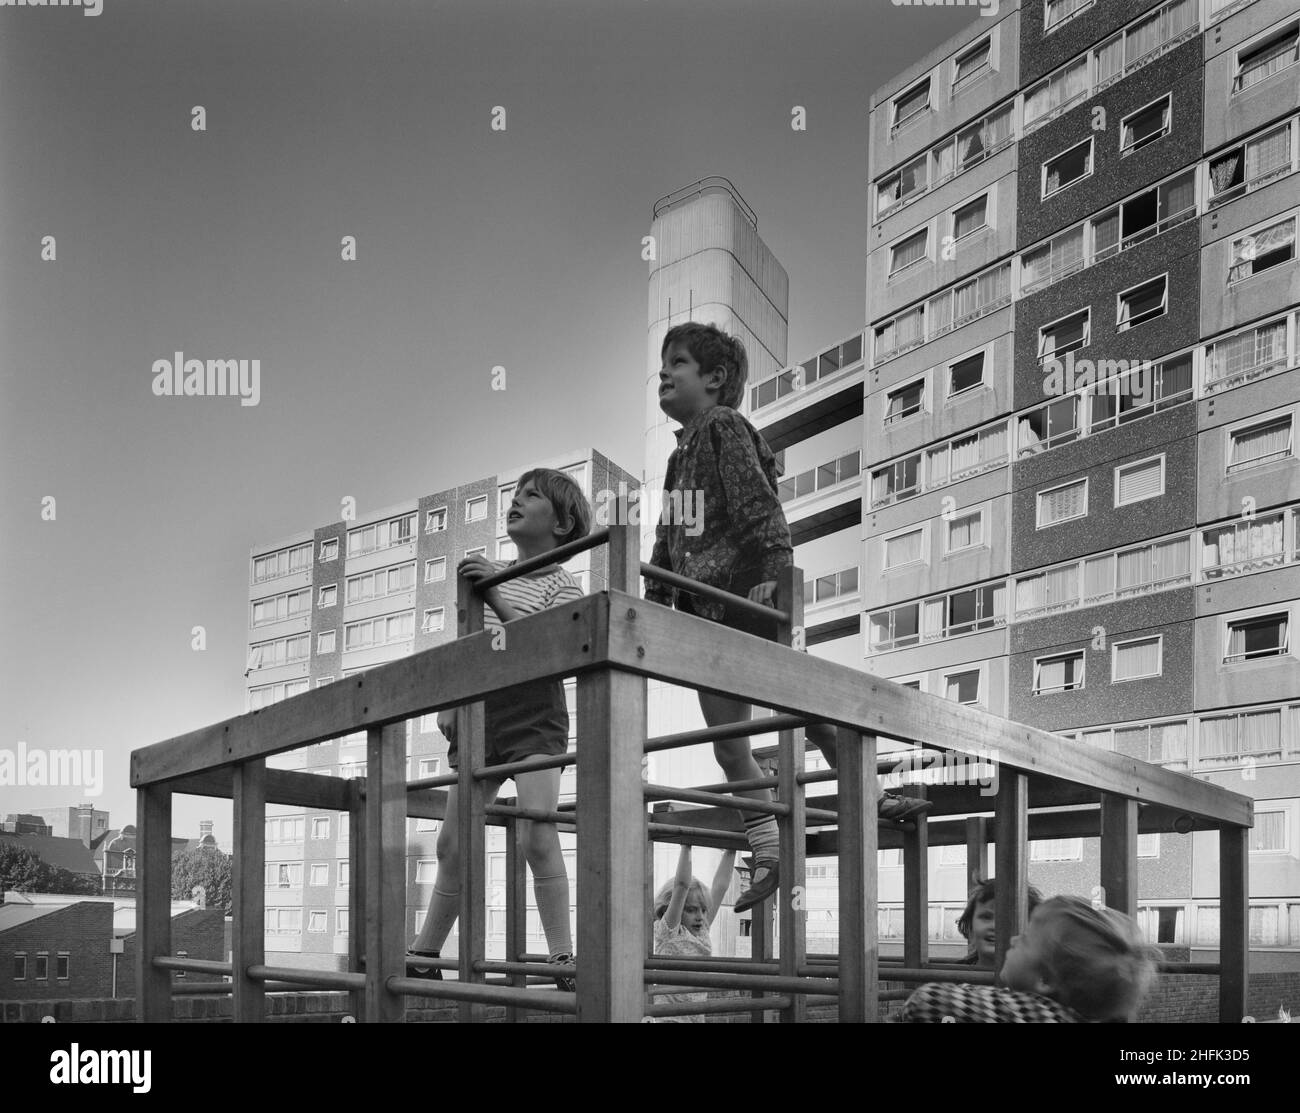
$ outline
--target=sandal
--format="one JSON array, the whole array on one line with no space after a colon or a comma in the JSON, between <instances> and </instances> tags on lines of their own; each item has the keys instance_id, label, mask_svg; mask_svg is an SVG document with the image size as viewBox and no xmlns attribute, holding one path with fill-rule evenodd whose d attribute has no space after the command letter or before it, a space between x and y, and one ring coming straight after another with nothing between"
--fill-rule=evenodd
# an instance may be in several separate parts
<instances>
[{"instance_id":1,"label":"sandal","mask_svg":"<svg viewBox=\"0 0 1300 1113\"><path fill-rule=\"evenodd\" d=\"M779 887L779 862L774 859L749 859L752 876L756 876L760 870L766 869L766 873L761 880L753 881L750 887L738 897L733 909L736 914L740 914L770 897Z\"/></svg>"},{"instance_id":2,"label":"sandal","mask_svg":"<svg viewBox=\"0 0 1300 1113\"><path fill-rule=\"evenodd\" d=\"M900 795L890 792L882 792L878 805L878 818L883 820L898 821L910 819L925 812L933 806L933 802L916 797Z\"/></svg>"}]
</instances>

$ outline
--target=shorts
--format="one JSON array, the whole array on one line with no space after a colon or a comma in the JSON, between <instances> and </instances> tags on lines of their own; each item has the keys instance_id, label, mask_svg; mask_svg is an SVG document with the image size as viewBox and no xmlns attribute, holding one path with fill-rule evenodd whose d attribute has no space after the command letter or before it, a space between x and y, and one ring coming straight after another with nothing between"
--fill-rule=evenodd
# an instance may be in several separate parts
<instances>
[{"instance_id":1,"label":"shorts","mask_svg":"<svg viewBox=\"0 0 1300 1113\"><path fill-rule=\"evenodd\" d=\"M712 620L727 627L768 640L776 640L776 621L768 621L740 610L728 609L720 619ZM730 593L746 599L750 590L762 581L756 573L745 573L727 589ZM694 605L695 596L680 588L676 598L676 608L683 613L699 616Z\"/></svg>"},{"instance_id":2,"label":"shorts","mask_svg":"<svg viewBox=\"0 0 1300 1113\"><path fill-rule=\"evenodd\" d=\"M485 699L485 754L487 766L499 765L541 755L558 755L567 752L569 718L561 680L525 683ZM448 751L448 765L455 771L458 767L458 746L452 741Z\"/></svg>"}]
</instances>

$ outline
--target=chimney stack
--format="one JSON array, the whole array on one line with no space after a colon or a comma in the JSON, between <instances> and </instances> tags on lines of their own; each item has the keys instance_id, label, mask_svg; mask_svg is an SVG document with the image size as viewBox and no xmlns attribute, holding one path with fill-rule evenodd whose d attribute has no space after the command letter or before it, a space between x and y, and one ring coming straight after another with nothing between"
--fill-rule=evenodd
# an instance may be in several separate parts
<instances>
[{"instance_id":1,"label":"chimney stack","mask_svg":"<svg viewBox=\"0 0 1300 1113\"><path fill-rule=\"evenodd\" d=\"M213 832L213 820L202 820L199 824L200 841L206 837L212 836Z\"/></svg>"},{"instance_id":2,"label":"chimney stack","mask_svg":"<svg viewBox=\"0 0 1300 1113\"><path fill-rule=\"evenodd\" d=\"M80 839L88 849L92 845L93 835L94 805L78 805L77 814Z\"/></svg>"}]
</instances>

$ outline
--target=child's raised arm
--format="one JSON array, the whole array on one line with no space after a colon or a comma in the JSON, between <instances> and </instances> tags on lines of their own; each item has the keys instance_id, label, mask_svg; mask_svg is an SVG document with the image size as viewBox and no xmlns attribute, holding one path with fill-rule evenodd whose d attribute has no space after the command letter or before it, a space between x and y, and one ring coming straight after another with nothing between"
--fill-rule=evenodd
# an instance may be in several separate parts
<instances>
[{"instance_id":1,"label":"child's raised arm","mask_svg":"<svg viewBox=\"0 0 1300 1113\"><path fill-rule=\"evenodd\" d=\"M677 929L680 925L682 912L692 879L691 847L687 844L683 844L680 849L679 858L670 900L663 919L664 927L670 931Z\"/></svg>"},{"instance_id":2,"label":"child's raised arm","mask_svg":"<svg viewBox=\"0 0 1300 1113\"><path fill-rule=\"evenodd\" d=\"M710 894L710 907L707 913L707 922L711 925L721 905L722 900L729 888L734 870L735 850L727 850L722 857L714 877Z\"/></svg>"}]
</instances>

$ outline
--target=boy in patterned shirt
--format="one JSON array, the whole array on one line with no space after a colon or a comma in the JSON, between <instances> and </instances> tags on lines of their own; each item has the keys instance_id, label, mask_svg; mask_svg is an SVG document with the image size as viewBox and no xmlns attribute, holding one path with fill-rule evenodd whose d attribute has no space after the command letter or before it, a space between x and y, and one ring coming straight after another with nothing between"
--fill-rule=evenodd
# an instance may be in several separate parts
<instances>
[{"instance_id":1,"label":"boy in patterned shirt","mask_svg":"<svg viewBox=\"0 0 1300 1113\"><path fill-rule=\"evenodd\" d=\"M1131 919L1113 909L1097 909L1080 897L1062 896L1049 899L1035 909L1024 935L1013 938L1001 972L1003 986L933 983L922 986L906 1002L901 1017L902 1022L1020 1023L1133 1022L1156 974L1155 957Z\"/></svg>"},{"instance_id":2,"label":"boy in patterned shirt","mask_svg":"<svg viewBox=\"0 0 1300 1113\"><path fill-rule=\"evenodd\" d=\"M778 466L762 435L738 412L748 371L744 344L713 326L692 322L670 328L661 347L659 405L665 414L683 426L675 434L679 444L669 457L664 484L665 506L675 506L674 490L703 498L700 533L689 535L684 522L659 520L651 564L765 605L773 606L778 573L793 562L789 528L777 494ZM743 912L778 889L778 830L773 816L759 813L742 814L753 857L752 885L736 901L735 912ZM775 624L727 609L726 605L647 579L646 598L769 640L775 636ZM758 779L761 775L746 738L714 741L714 752L727 781ZM699 691L701 710L709 727L751 718L747 703ZM885 819L904 819L930 807L927 801L882 792L879 813ZM828 725L807 726L806 735L835 767L835 732ZM736 793L758 800L771 801L770 789L762 788Z\"/></svg>"}]
</instances>

